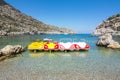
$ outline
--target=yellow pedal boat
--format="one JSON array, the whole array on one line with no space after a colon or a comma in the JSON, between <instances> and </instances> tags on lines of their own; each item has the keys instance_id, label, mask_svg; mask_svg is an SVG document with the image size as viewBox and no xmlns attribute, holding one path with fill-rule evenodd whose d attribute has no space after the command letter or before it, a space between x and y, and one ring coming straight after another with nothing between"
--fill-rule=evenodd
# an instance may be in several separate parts
<instances>
[{"instance_id":1,"label":"yellow pedal boat","mask_svg":"<svg viewBox=\"0 0 120 80\"><path fill-rule=\"evenodd\" d=\"M41 42L35 41L37 42L32 42L32 43L28 45L28 50L43 50L44 48L44 44L47 42Z\"/></svg>"}]
</instances>

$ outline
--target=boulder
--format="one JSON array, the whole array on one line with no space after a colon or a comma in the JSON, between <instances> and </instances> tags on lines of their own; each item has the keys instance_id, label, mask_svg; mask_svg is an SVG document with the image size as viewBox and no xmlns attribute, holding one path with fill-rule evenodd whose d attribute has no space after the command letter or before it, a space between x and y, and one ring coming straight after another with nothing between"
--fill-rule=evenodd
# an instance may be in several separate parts
<instances>
[{"instance_id":1,"label":"boulder","mask_svg":"<svg viewBox=\"0 0 120 80\"><path fill-rule=\"evenodd\" d=\"M107 33L99 37L99 39L96 44L98 46L102 46L110 48L119 49L120 49L120 44L118 42L114 41L111 34Z\"/></svg>"},{"instance_id":2,"label":"boulder","mask_svg":"<svg viewBox=\"0 0 120 80\"><path fill-rule=\"evenodd\" d=\"M7 56L15 55L22 52L23 50L24 52L24 48L20 45L11 46L13 45L8 45L6 46L2 49L0 50L2 51L0 51L2 55Z\"/></svg>"},{"instance_id":3,"label":"boulder","mask_svg":"<svg viewBox=\"0 0 120 80\"><path fill-rule=\"evenodd\" d=\"M7 34L8 33L2 30L0 32L0 36L6 36Z\"/></svg>"},{"instance_id":4,"label":"boulder","mask_svg":"<svg viewBox=\"0 0 120 80\"><path fill-rule=\"evenodd\" d=\"M95 45L100 46L106 46L110 44L112 42L113 42L112 36L110 34L106 34L101 36L100 35L98 42L97 40L97 44Z\"/></svg>"},{"instance_id":5,"label":"boulder","mask_svg":"<svg viewBox=\"0 0 120 80\"><path fill-rule=\"evenodd\" d=\"M2 56L2 52L0 50L0 58Z\"/></svg>"},{"instance_id":6,"label":"boulder","mask_svg":"<svg viewBox=\"0 0 120 80\"><path fill-rule=\"evenodd\" d=\"M120 44L118 42L114 42L114 43L108 45L107 47L109 48L116 49L120 49Z\"/></svg>"}]
</instances>

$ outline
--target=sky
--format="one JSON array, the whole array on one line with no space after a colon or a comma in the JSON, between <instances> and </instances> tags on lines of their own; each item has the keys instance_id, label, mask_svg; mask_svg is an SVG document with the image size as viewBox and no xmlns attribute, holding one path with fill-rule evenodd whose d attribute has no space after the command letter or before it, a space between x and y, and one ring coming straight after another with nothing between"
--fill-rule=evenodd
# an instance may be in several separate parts
<instances>
[{"instance_id":1,"label":"sky","mask_svg":"<svg viewBox=\"0 0 120 80\"><path fill-rule=\"evenodd\" d=\"M109 17L116 14L120 13L120 0L5 0L6 2L10 4L16 8L21 11L21 12L33 17L34 18L47 24L54 25L60 27L65 27L73 30L77 32L78 33L92 33L93 30L101 23Z\"/></svg>"}]
</instances>

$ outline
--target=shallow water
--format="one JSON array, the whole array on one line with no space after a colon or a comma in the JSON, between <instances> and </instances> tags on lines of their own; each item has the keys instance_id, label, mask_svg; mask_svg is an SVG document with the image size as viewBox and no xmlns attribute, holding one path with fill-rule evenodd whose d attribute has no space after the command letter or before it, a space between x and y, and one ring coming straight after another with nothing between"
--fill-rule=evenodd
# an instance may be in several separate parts
<instances>
[{"instance_id":1,"label":"shallow water","mask_svg":"<svg viewBox=\"0 0 120 80\"><path fill-rule=\"evenodd\" d=\"M51 52L53 53L47 52L39 52L35 54L32 52L27 51L22 54L23 55L18 55L17 57L5 60L5 61L0 62L0 80L120 80L120 51L116 50L108 49L100 47L97 47L95 44L98 38L96 37L92 37L88 34L79 34L75 35L42 35L28 36L30 35L24 36L6 37L0 39L0 48L1 48L7 44L19 44L25 46L29 44L31 42L37 40L35 39L39 39L41 40L46 37L51 38L57 41L62 41L66 42L70 38L75 41L83 41L87 42L90 46L91 47L89 51L84 51L66 52ZM68 38L64 40L63 40L64 38Z\"/></svg>"}]
</instances>

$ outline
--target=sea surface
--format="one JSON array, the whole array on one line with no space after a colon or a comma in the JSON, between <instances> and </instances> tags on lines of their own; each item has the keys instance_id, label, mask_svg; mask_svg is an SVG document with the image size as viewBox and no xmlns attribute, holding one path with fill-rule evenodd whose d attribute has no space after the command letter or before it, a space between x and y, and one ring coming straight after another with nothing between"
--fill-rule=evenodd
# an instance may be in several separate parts
<instances>
[{"instance_id":1,"label":"sea surface","mask_svg":"<svg viewBox=\"0 0 120 80\"><path fill-rule=\"evenodd\" d=\"M28 50L24 52L16 57L4 60L5 61L0 62L0 80L120 80L120 51L118 50L109 49L102 47L98 47L95 45L98 39L98 37L93 37L89 34L77 34L73 35L69 34L63 35L65 34L54 34L48 35L42 34L44 35L23 35L7 37L0 38L0 48L2 48L6 45L10 44L11 45L15 45L19 44L23 46L26 46L32 42L37 40L41 40L44 38L50 38L56 41L60 41L65 42L72 41L76 42L81 41L87 42L90 46L90 50L88 51L82 51L62 52L51 52L53 53L47 52L36 52L38 53L29 52ZM114 38L119 41L120 39L118 38Z\"/></svg>"}]
</instances>

